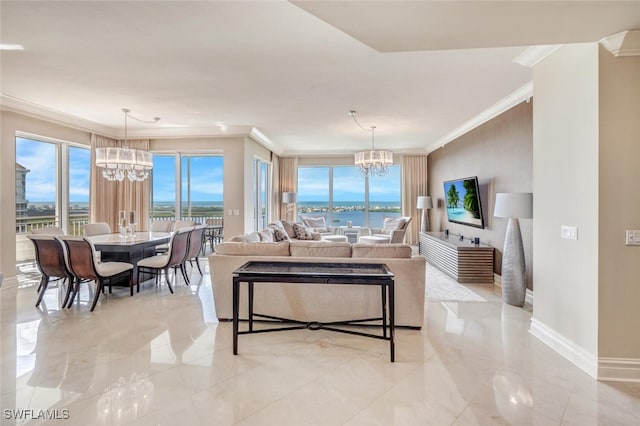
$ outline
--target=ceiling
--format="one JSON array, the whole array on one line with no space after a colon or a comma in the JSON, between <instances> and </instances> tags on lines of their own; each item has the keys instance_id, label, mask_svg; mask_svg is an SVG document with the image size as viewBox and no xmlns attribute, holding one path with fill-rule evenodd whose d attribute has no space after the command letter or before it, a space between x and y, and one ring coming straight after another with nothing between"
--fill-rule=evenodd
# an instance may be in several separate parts
<instances>
[{"instance_id":1,"label":"ceiling","mask_svg":"<svg viewBox=\"0 0 640 426\"><path fill-rule=\"evenodd\" d=\"M305 1L220 2L216 1L42 2L0 1L0 42L22 44L25 50L2 50L0 59L2 107L23 110L107 135L122 137L124 120L121 108L129 108L137 118L162 117L158 125L129 121L129 135L155 137L252 133L281 155L347 154L370 146L372 138L352 121L348 111L355 110L362 126L376 126L376 146L399 152L426 153L455 136L473 119L506 99L518 103L530 95L531 68L512 62L530 46L595 41L619 32L640 27L640 2L588 1L413 2L391 1L359 2Z\"/></svg>"}]
</instances>

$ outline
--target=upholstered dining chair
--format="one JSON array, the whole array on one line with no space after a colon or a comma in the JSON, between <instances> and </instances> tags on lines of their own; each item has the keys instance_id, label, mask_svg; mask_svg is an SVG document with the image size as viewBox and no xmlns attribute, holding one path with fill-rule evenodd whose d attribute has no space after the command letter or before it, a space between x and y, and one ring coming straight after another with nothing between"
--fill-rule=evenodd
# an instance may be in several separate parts
<instances>
[{"instance_id":1,"label":"upholstered dining chair","mask_svg":"<svg viewBox=\"0 0 640 426\"><path fill-rule=\"evenodd\" d=\"M193 228L182 228L173 233L170 240L167 253L149 257L142 259L137 262L137 282L140 283L140 273L150 273L156 275L156 283L158 283L158 277L164 271L167 284L171 294L173 291L169 278L169 269L172 268L180 269L186 284L188 281L184 266L185 261L189 246L189 238Z\"/></svg>"},{"instance_id":2,"label":"upholstered dining chair","mask_svg":"<svg viewBox=\"0 0 640 426\"><path fill-rule=\"evenodd\" d=\"M103 235L112 233L111 229L108 223L104 222L95 222L97 223L92 223L84 225L85 235L88 236Z\"/></svg>"},{"instance_id":3,"label":"upholstered dining chair","mask_svg":"<svg viewBox=\"0 0 640 426\"><path fill-rule=\"evenodd\" d=\"M187 253L185 257L185 266L187 261L191 262L195 260L200 275L202 275L202 271L200 266L198 257L203 247L202 243L204 238L204 234L206 229L206 224L200 224L202 225L197 225L193 228L189 237L189 243ZM187 280L187 284L189 283L188 274L186 274L185 279Z\"/></svg>"},{"instance_id":4,"label":"upholstered dining chair","mask_svg":"<svg viewBox=\"0 0 640 426\"><path fill-rule=\"evenodd\" d=\"M53 235L40 234L38 235L27 235L34 245L36 262L42 276L38 289L39 294L35 307L39 306L50 282L51 278L56 278L57 280L68 281L66 294L62 306L66 306L73 286L74 276L68 268L65 259L63 246Z\"/></svg>"},{"instance_id":5,"label":"upholstered dining chair","mask_svg":"<svg viewBox=\"0 0 640 426\"><path fill-rule=\"evenodd\" d=\"M85 237L69 236L59 236L55 238L63 243L67 251L68 268L75 277L75 282L73 292L67 307L71 308L74 300L79 291L80 284L82 280L96 281L96 289L90 311L94 310L100 295L104 290L104 286L108 286L111 294L113 281L127 279L130 290L130 295L133 296L133 265L125 262L97 262L95 256L95 248L90 240Z\"/></svg>"},{"instance_id":6,"label":"upholstered dining chair","mask_svg":"<svg viewBox=\"0 0 640 426\"><path fill-rule=\"evenodd\" d=\"M65 235L65 233L62 228L55 226L45 226L47 227L39 228L35 228L31 229L31 234L56 236Z\"/></svg>"}]
</instances>

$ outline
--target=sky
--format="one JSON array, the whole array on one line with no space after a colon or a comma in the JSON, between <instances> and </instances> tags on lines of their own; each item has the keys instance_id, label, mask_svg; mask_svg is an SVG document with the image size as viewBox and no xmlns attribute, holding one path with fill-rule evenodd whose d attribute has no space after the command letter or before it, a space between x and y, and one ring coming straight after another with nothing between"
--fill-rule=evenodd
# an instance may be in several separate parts
<instances>
[{"instance_id":1,"label":"sky","mask_svg":"<svg viewBox=\"0 0 640 426\"><path fill-rule=\"evenodd\" d=\"M29 202L54 202L56 189L56 144L16 138L16 162L30 170L27 176L26 197ZM190 181L191 201L223 201L223 156L183 156L182 161L183 202L187 200L186 188L187 165L190 165ZM90 149L71 146L69 150L70 178L70 203L89 202ZM300 167L298 173L298 191L299 201L323 201L329 199L329 167ZM175 156L154 155L153 182L153 196L154 202L174 201L176 188L175 179ZM364 201L365 180L353 166L334 166L334 202L354 201ZM369 180L370 201L400 202L400 166L392 166L387 176L372 176Z\"/></svg>"},{"instance_id":2,"label":"sky","mask_svg":"<svg viewBox=\"0 0 640 426\"><path fill-rule=\"evenodd\" d=\"M16 162L30 170L26 177L26 198L30 203L43 202L55 203L56 194L56 144L39 142L21 138L16 138ZM70 175L70 203L77 203L88 202L89 197L90 155L90 150L85 148L70 147L69 155Z\"/></svg>"},{"instance_id":3,"label":"sky","mask_svg":"<svg viewBox=\"0 0 640 426\"><path fill-rule=\"evenodd\" d=\"M298 200L302 202L319 201L329 200L329 167L299 167L298 172ZM338 202L349 201L360 201L364 202L365 180L356 167L350 166L334 166L333 171L333 200ZM373 176L369 178L369 202L392 201L400 202L401 187L400 182L400 166L392 166L385 177Z\"/></svg>"}]
</instances>

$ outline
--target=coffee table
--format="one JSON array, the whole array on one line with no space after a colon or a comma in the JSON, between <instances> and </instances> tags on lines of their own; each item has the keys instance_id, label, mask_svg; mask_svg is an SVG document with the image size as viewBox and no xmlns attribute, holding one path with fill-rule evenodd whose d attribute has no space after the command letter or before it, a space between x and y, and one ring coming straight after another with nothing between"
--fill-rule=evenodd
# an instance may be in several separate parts
<instances>
[{"instance_id":1,"label":"coffee table","mask_svg":"<svg viewBox=\"0 0 640 426\"><path fill-rule=\"evenodd\" d=\"M390 362L395 362L394 336L395 332L394 295L394 275L385 264L373 263L333 263L249 261L233 272L233 354L238 355L238 335L247 334L304 329L315 330L322 329L390 341ZM253 306L254 287L255 283L286 283L305 284L378 285L381 290L381 317L323 323L319 322L307 322L254 313ZM240 284L245 281L248 286L248 330L239 331ZM336 327L361 326L374 321L381 321L382 335ZM263 321L292 325L275 328L254 329L254 317L262 318Z\"/></svg>"}]
</instances>

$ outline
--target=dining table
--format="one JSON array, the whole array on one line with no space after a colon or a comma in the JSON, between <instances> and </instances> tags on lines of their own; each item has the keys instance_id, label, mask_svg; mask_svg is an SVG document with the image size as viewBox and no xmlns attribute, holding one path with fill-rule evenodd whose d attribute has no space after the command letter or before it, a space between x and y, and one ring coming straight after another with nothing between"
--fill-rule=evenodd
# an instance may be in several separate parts
<instances>
[{"instance_id":1,"label":"dining table","mask_svg":"<svg viewBox=\"0 0 640 426\"><path fill-rule=\"evenodd\" d=\"M124 235L119 233L114 233L87 237L94 245L97 251L100 251L102 261L115 261L131 263L134 267L133 272L133 282L137 285L137 262L144 258L156 255L156 246L168 243L171 237L171 232L152 232L145 231L141 232L136 232ZM142 283L148 279L153 278L153 274L142 274Z\"/></svg>"}]
</instances>

